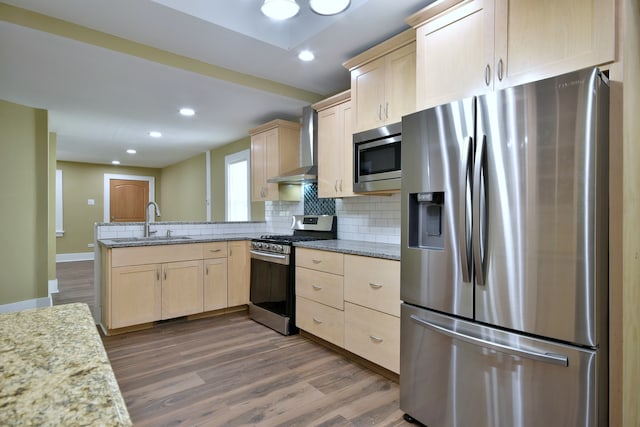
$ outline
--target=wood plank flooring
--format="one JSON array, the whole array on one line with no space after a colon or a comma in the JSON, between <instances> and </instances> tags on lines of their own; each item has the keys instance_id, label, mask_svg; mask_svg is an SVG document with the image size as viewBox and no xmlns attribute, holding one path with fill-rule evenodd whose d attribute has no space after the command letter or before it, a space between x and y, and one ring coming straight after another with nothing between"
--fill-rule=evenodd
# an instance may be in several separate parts
<instances>
[{"instance_id":1,"label":"wood plank flooring","mask_svg":"<svg viewBox=\"0 0 640 427\"><path fill-rule=\"evenodd\" d=\"M251 320L243 312L190 321L179 319L165 322L152 329L103 338L106 350L135 426L411 426L402 419L398 405L399 389L397 384L299 335L285 337ZM66 275L72 268L61 270L58 263L59 293L65 294ZM60 295L60 301L71 302L72 296ZM78 289L72 289L78 296L85 297ZM92 271L86 280L93 279ZM81 275L77 270L72 276Z\"/></svg>"},{"instance_id":2,"label":"wood plank flooring","mask_svg":"<svg viewBox=\"0 0 640 427\"><path fill-rule=\"evenodd\" d=\"M78 261L76 262L69 262L57 263L56 266L59 292L52 295L53 305L59 305L74 302L83 302L88 304L93 313L94 297L94 291L93 287L94 279L94 261Z\"/></svg>"}]
</instances>

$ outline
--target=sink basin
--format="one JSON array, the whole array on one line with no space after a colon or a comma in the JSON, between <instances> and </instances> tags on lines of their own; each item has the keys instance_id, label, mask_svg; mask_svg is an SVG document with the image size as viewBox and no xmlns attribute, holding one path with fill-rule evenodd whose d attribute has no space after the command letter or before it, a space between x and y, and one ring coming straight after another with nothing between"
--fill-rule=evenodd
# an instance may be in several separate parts
<instances>
[{"instance_id":1,"label":"sink basin","mask_svg":"<svg viewBox=\"0 0 640 427\"><path fill-rule=\"evenodd\" d=\"M105 239L115 242L119 243L124 242L131 242L142 241L140 242L149 241L164 241L187 240L191 240L191 238L187 236L151 236L147 237L131 237L117 238Z\"/></svg>"}]
</instances>

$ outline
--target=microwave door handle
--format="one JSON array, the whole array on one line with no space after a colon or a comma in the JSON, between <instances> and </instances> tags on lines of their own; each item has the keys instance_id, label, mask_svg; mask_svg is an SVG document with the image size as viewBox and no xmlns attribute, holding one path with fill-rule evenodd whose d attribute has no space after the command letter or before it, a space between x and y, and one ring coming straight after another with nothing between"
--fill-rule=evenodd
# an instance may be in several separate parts
<instances>
[{"instance_id":1,"label":"microwave door handle","mask_svg":"<svg viewBox=\"0 0 640 427\"><path fill-rule=\"evenodd\" d=\"M460 190L462 192L460 199L463 209L459 209L460 215L459 222L462 226L462 230L459 234L460 258L463 282L471 282L471 273L472 269L471 258L471 240L472 210L472 200L471 193L473 146L473 138L469 136L466 149L466 157L461 177L463 183Z\"/></svg>"}]
</instances>

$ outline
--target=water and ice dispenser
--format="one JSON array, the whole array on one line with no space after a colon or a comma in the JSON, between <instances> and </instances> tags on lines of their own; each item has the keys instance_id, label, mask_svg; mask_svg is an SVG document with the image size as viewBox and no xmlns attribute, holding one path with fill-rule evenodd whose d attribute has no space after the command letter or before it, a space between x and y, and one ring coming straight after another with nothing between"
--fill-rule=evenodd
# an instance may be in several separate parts
<instances>
[{"instance_id":1,"label":"water and ice dispenser","mask_svg":"<svg viewBox=\"0 0 640 427\"><path fill-rule=\"evenodd\" d=\"M440 250L444 250L444 239L443 232L444 225L442 221L445 207L445 196L444 192L423 192L421 193L410 193L408 198L409 208L408 228L409 235L408 241L409 247Z\"/></svg>"}]
</instances>

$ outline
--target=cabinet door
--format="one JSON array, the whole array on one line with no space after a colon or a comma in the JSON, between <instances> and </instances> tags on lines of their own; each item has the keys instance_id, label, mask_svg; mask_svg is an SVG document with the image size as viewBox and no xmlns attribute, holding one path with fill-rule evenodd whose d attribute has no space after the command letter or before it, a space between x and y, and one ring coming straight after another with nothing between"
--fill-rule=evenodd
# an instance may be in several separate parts
<instances>
[{"instance_id":1,"label":"cabinet door","mask_svg":"<svg viewBox=\"0 0 640 427\"><path fill-rule=\"evenodd\" d=\"M162 319L168 319L181 316L203 312L203 260L194 260L169 263L162 265Z\"/></svg>"},{"instance_id":2,"label":"cabinet door","mask_svg":"<svg viewBox=\"0 0 640 427\"><path fill-rule=\"evenodd\" d=\"M203 282L204 288L204 311L216 310L227 307L227 257L223 258L209 259L204 261L204 278Z\"/></svg>"},{"instance_id":3,"label":"cabinet door","mask_svg":"<svg viewBox=\"0 0 640 427\"><path fill-rule=\"evenodd\" d=\"M341 113L341 121L342 125L341 129L342 133L341 144L342 146L340 152L343 153L341 168L342 166L342 172L339 185L339 192L340 197L345 197L356 196L353 192L353 175L354 171L353 148L353 143L352 108L352 104L350 100L340 106Z\"/></svg>"},{"instance_id":4,"label":"cabinet door","mask_svg":"<svg viewBox=\"0 0 640 427\"><path fill-rule=\"evenodd\" d=\"M615 0L496 0L496 6L496 55L495 59L497 74L496 88L507 87L600 64L611 62L615 59Z\"/></svg>"},{"instance_id":5,"label":"cabinet door","mask_svg":"<svg viewBox=\"0 0 640 427\"><path fill-rule=\"evenodd\" d=\"M389 124L400 122L403 115L416 112L416 43L413 42L388 54L386 58L385 89L385 100L382 110L383 119L385 124Z\"/></svg>"},{"instance_id":6,"label":"cabinet door","mask_svg":"<svg viewBox=\"0 0 640 427\"><path fill-rule=\"evenodd\" d=\"M107 328L113 329L155 321L161 319L161 286L160 271L161 267L158 263L150 265L143 265L112 268L111 293L111 300L109 305L111 309L111 322Z\"/></svg>"},{"instance_id":7,"label":"cabinet door","mask_svg":"<svg viewBox=\"0 0 640 427\"><path fill-rule=\"evenodd\" d=\"M336 105L318 113L318 196L321 198L327 198L336 197L338 193L338 181L341 175L342 153L337 149L341 146L340 141L343 135L340 131L339 105Z\"/></svg>"},{"instance_id":8,"label":"cabinet door","mask_svg":"<svg viewBox=\"0 0 640 427\"><path fill-rule=\"evenodd\" d=\"M266 189L264 200L278 200L279 193L278 192L278 184L272 183L268 183L266 179L279 175L281 171L280 166L280 158L279 129L272 129L265 132L266 153L265 168L266 175L264 185Z\"/></svg>"},{"instance_id":9,"label":"cabinet door","mask_svg":"<svg viewBox=\"0 0 640 427\"><path fill-rule=\"evenodd\" d=\"M251 193L252 201L264 201L266 198L266 133L259 133L261 134L256 134L251 137Z\"/></svg>"},{"instance_id":10,"label":"cabinet door","mask_svg":"<svg viewBox=\"0 0 640 427\"><path fill-rule=\"evenodd\" d=\"M230 241L228 244L229 251L228 256L228 283L227 306L232 307L249 303L249 298L250 264L249 241Z\"/></svg>"},{"instance_id":11,"label":"cabinet door","mask_svg":"<svg viewBox=\"0 0 640 427\"><path fill-rule=\"evenodd\" d=\"M476 0L430 21L417 29L417 56L416 103L417 110L421 110L470 96L478 95L493 89L493 66L494 48L493 44L494 26L494 0Z\"/></svg>"},{"instance_id":12,"label":"cabinet door","mask_svg":"<svg viewBox=\"0 0 640 427\"><path fill-rule=\"evenodd\" d=\"M382 57L368 63L356 69L351 72L351 85L353 106L355 113L354 133L378 127L383 123L383 106L385 102L385 70L386 58Z\"/></svg>"}]
</instances>

